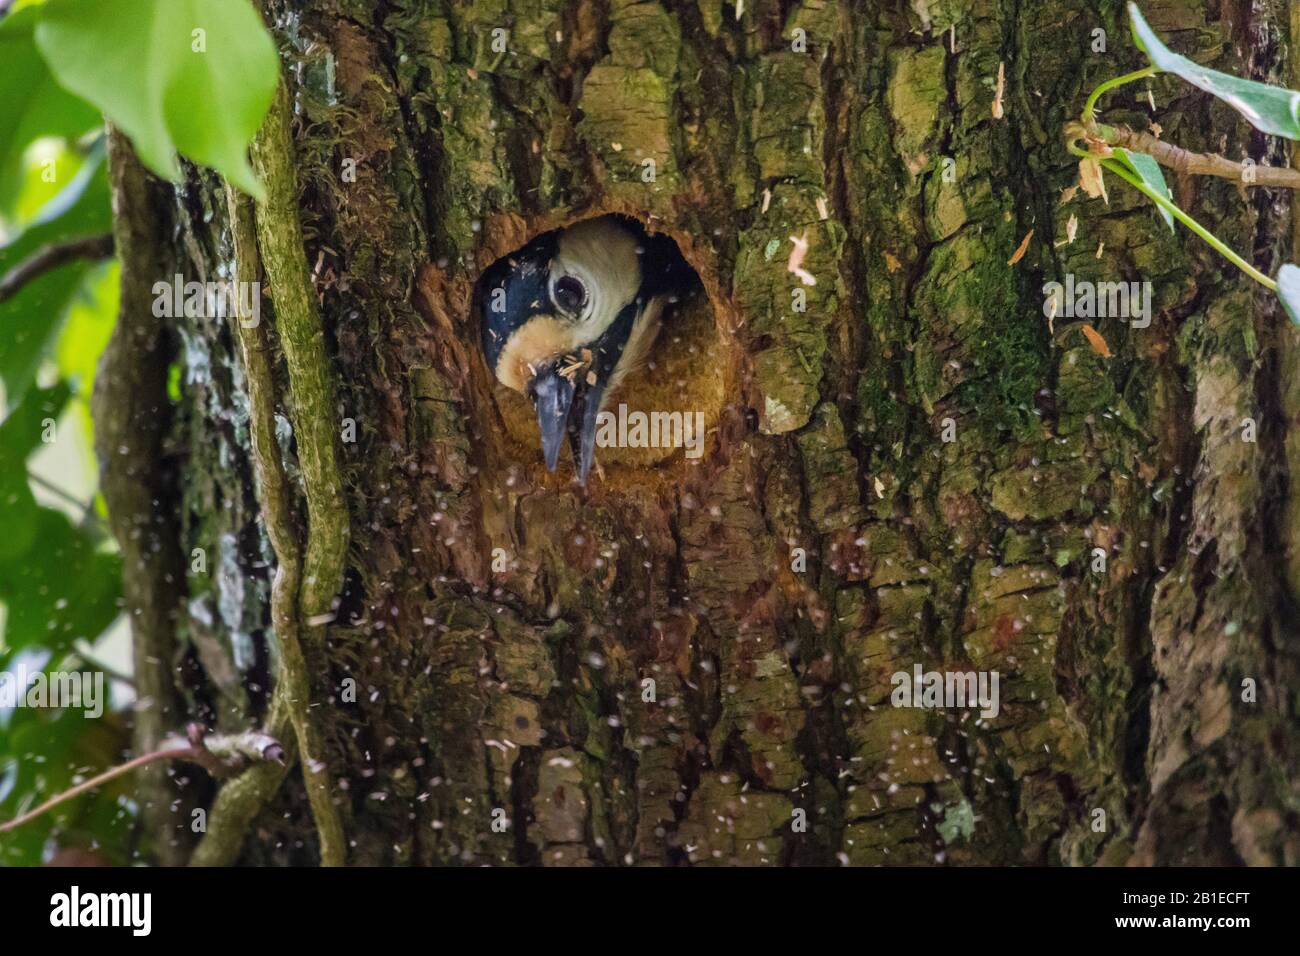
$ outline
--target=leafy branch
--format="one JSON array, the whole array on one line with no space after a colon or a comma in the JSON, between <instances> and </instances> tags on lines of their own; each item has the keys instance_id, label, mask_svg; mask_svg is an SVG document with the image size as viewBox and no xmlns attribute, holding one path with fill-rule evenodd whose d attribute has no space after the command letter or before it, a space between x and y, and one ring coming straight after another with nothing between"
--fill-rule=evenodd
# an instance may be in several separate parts
<instances>
[{"instance_id":1,"label":"leafy branch","mask_svg":"<svg viewBox=\"0 0 1300 956\"><path fill-rule=\"evenodd\" d=\"M1108 80L1097 87L1087 98L1078 124L1068 124L1066 131L1069 151L1080 158L1080 182L1090 195L1103 195L1102 170L1109 172L1150 198L1172 229L1177 219L1253 280L1276 294L1293 321L1300 325L1300 268L1290 263L1282 266L1276 279L1267 276L1234 251L1208 228L1184 211L1173 200L1160 169L1160 164L1185 173L1232 179L1243 184L1300 189L1300 172L1290 169L1255 168L1217 156L1195 153L1160 141L1156 136L1098 122L1097 111L1101 97L1119 87L1166 71L1228 103L1262 132L1300 141L1300 93L1236 77L1206 68L1168 49L1146 22L1135 3L1128 4L1135 42L1151 61L1151 66Z\"/></svg>"}]
</instances>

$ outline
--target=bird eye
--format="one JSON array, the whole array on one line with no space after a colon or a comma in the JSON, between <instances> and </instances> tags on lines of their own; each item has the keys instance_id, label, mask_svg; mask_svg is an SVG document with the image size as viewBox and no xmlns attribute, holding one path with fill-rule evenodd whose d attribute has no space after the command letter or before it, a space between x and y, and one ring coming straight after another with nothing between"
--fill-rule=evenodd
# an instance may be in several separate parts
<instances>
[{"instance_id":1,"label":"bird eye","mask_svg":"<svg viewBox=\"0 0 1300 956\"><path fill-rule=\"evenodd\" d=\"M586 298L586 289L582 282L575 277L566 275L559 278L554 284L553 297L557 306L562 310L571 314L577 314L585 304Z\"/></svg>"}]
</instances>

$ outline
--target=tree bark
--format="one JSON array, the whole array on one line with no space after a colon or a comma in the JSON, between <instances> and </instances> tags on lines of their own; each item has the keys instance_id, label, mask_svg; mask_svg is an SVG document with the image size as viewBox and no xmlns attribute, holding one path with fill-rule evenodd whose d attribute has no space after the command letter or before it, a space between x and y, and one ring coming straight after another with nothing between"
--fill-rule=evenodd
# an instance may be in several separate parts
<instances>
[{"instance_id":1,"label":"tree bark","mask_svg":"<svg viewBox=\"0 0 1300 956\"><path fill-rule=\"evenodd\" d=\"M336 456L349 537L337 598L303 645L323 766L353 864L1050 864L1299 863L1296 597L1300 596L1299 511L1288 476L1300 463L1300 355L1276 302L1117 182L1105 203L1066 193L1078 174L1062 133L1094 85L1142 65L1119 7L1075 0L889 0L868 4L595 0L494 3L298 0L268 10L286 59L301 230L330 381L298 390L278 276L266 268L270 403L250 408L249 370L229 321L177 318L179 388L165 449L180 460L173 552L211 557L177 600L175 689L189 716L233 732L265 719L279 668L271 583L281 549L268 536L256 419L275 426L304 554L319 527L312 478L324 442ZM493 386L478 350L472 291L482 269L541 232L608 211L631 214L675 239L708 293L708 349L675 355L672 335L660 345L685 401L715 402L705 455L647 463L607 456L585 492L508 428L509 396ZM1170 43L1219 69L1286 85L1287 5L1148 0L1143 12ZM237 813L214 812L199 852L204 862L317 862L319 814L301 780L261 769L261 783L227 782ZM1286 154L1202 93L1163 77L1112 95L1107 116L1193 150L1286 166ZM1173 181L1177 199L1268 273L1290 257L1288 195L1211 179ZM232 275L235 255L225 194L213 175L193 170L154 224L189 279ZM999 672L1000 713L892 707L892 674L922 670ZM1152 324L1043 315L1045 281L1150 281ZM1105 338L1110 359L1088 344L1085 321ZM303 431L327 415L333 435ZM799 278L793 238L808 243ZM126 271L123 283L166 279ZM1001 66L1003 117L993 113ZM1007 264L1032 228L1026 256Z\"/></svg>"}]
</instances>

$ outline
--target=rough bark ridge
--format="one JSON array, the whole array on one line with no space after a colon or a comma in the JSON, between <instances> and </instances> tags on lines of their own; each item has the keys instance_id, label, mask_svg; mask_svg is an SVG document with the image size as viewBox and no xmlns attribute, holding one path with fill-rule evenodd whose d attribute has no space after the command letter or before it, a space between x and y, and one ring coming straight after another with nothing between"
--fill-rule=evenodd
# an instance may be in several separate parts
<instances>
[{"instance_id":1,"label":"rough bark ridge","mask_svg":"<svg viewBox=\"0 0 1300 956\"><path fill-rule=\"evenodd\" d=\"M515 0L469 4L300 0L273 8L294 94L303 226L334 368L352 546L318 705L353 862L647 863L1298 862L1295 607L1300 570L1288 544L1300 530L1288 476L1299 459L1300 363L1274 306L1184 233L1173 236L1140 198L1113 183L1109 204L1061 197L1076 175L1059 132L1097 82L1139 66L1119 4L1031 0L899 0L870 4ZM608 467L585 495L505 437L469 308L479 270L542 230L607 210L626 211L673 235L705 283L719 324L719 351L694 363L697 377L726 380L727 402L700 463ZM174 443L187 449L181 546L216 552L213 574L191 578L182 641L191 706L227 729L261 716L268 679L268 544L255 519L242 373L228 327L182 319L184 381ZM1221 69L1284 83L1285 4L1148 0L1143 9L1161 35ZM1287 197L1239 193L1226 181L1178 181L1180 200L1271 271L1285 251ZM1115 357L1094 353L1075 320L1043 318L1041 285L1069 274L1098 281L1150 280L1155 304L1150 328L1094 319ZM1280 164L1232 113L1169 78L1150 84L1164 137L1185 147ZM890 707L891 673L923 668L1000 672L999 716ZM218 186L195 176L173 208L193 269L230 270L229 231ZM315 859L305 795L292 783L257 820L243 851L245 862ZM1151 117L1145 99L1115 102L1112 119L1143 130ZM793 236L807 239L810 286L787 271ZM287 408L278 419L290 480L297 477ZM1005 119L991 112L999 65L1006 64ZM1014 267L1006 262L1032 227L1030 253ZM1246 417L1259 423L1258 443L1241 441ZM1257 682L1258 702L1242 702L1242 679Z\"/></svg>"}]
</instances>

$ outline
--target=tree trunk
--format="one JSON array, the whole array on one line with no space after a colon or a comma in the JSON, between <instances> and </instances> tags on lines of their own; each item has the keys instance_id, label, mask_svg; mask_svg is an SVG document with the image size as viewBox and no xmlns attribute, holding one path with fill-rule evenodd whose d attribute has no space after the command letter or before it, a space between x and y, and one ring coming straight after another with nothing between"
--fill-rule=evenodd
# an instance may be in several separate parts
<instances>
[{"instance_id":1,"label":"tree trunk","mask_svg":"<svg viewBox=\"0 0 1300 956\"><path fill-rule=\"evenodd\" d=\"M1117 181L1105 202L1067 193L1078 177L1062 131L1098 82L1142 66L1119 5L1075 0L887 0L863 5L771 2L300 0L272 5L268 18L283 47L291 126L302 248L327 376L306 391L285 320L292 282L272 271L279 214L258 206L268 395L258 399L236 322L199 318L167 320L178 380L156 452L171 463L169 552L192 557L183 595L157 573L132 597L156 610L138 667L166 684L184 715L228 732L270 719L291 744L320 746L288 774L267 767L208 790L189 774L184 798L210 810L196 858L205 862L316 863L332 806L352 864L1299 863L1296 598L1300 597L1300 508L1288 476L1300 463L1300 353L1274 301ZM614 210L673 236L707 290L705 337L666 335L659 347L685 405L711 414L705 454L650 463L603 454L585 492L508 427L510 395L493 386L479 351L472 291L482 269L541 232ZM1145 15L1172 44L1225 71L1286 85L1287 4L1146 0ZM1189 148L1286 165L1233 111L1169 77L1110 95L1111 116ZM146 220L188 281L248 275L220 181L195 169L166 209L123 208ZM1291 255L1286 197L1217 180L1173 182L1179 201L1269 272ZM1077 280L1151 282L1152 323L1044 316L1043 284ZM893 674L922 671L999 673L999 713L892 706ZM273 618L273 578L289 552L325 594L323 611L304 600ZM306 668L294 724L270 700L289 648L300 646ZM125 248L124 283L169 279L130 257L157 253ZM160 848L191 832L189 809L154 830ZM348 536L326 536L331 468ZM176 779L154 782L153 804L173 806ZM124 311L119 338L144 320Z\"/></svg>"}]
</instances>

